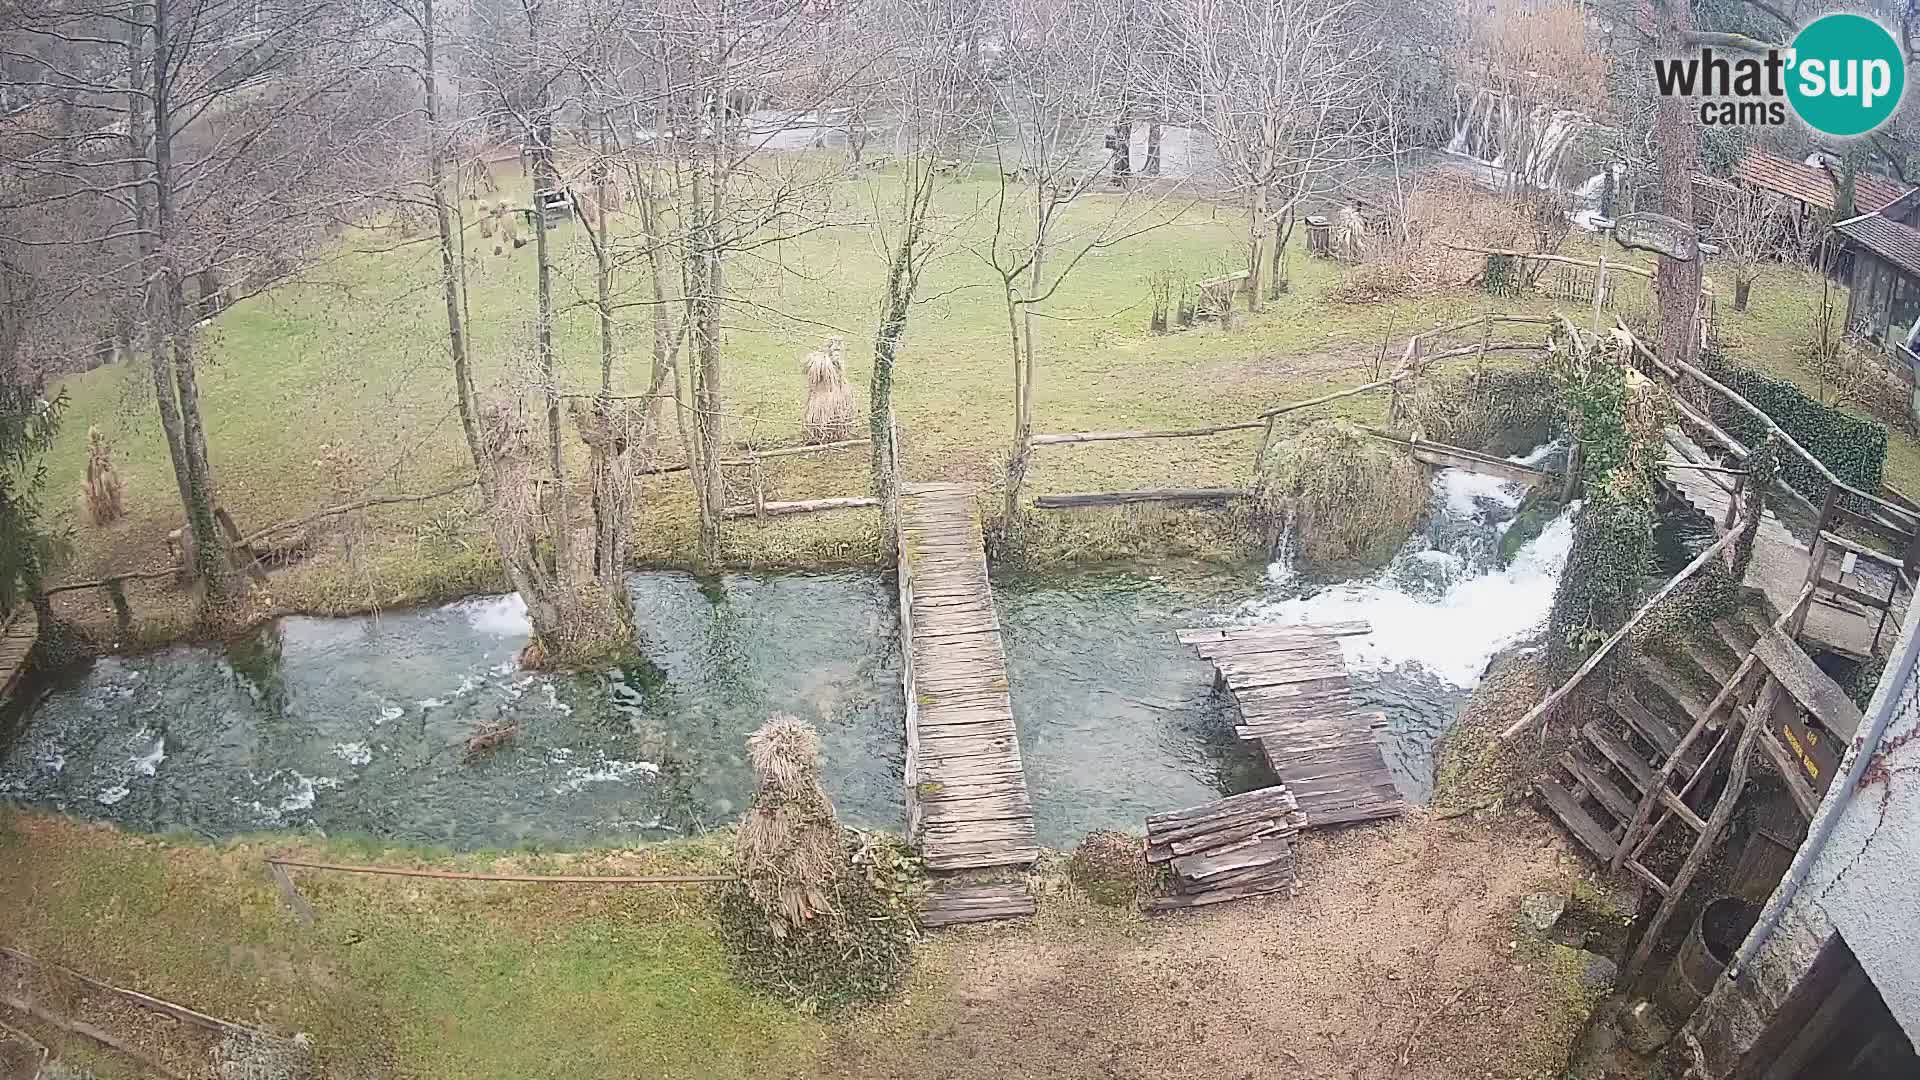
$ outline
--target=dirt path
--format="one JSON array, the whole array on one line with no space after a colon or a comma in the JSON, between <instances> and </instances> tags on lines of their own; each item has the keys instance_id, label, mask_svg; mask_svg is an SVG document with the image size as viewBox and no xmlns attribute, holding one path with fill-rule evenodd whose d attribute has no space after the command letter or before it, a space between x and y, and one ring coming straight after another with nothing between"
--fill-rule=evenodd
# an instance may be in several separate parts
<instances>
[{"instance_id":1,"label":"dirt path","mask_svg":"<svg viewBox=\"0 0 1920 1080\"><path fill-rule=\"evenodd\" d=\"M1089 906L1072 895L1053 896L1028 930L981 929L937 938L923 953L923 972L910 1001L858 1023L827 1056L832 1076L948 1080L1080 1077L1120 1080L1381 1078L1558 1077L1574 1032L1564 980L1545 962L1516 960L1514 918L1522 895L1572 880L1581 866L1537 816L1523 808L1492 823L1443 822L1424 818L1312 840L1301 848L1302 886L1294 899L1251 903L1147 922Z\"/></svg>"}]
</instances>

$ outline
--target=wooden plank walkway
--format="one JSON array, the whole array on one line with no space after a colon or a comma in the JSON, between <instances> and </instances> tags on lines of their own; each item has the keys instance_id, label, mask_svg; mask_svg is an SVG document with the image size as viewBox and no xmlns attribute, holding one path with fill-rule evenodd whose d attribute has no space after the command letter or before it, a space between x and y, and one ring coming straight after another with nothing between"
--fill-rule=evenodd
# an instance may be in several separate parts
<instances>
[{"instance_id":1,"label":"wooden plank walkway","mask_svg":"<svg viewBox=\"0 0 1920 1080\"><path fill-rule=\"evenodd\" d=\"M972 490L958 485L920 485L901 488L897 512L908 749L906 768L909 837L918 842L929 870L940 871L1029 865L1040 855L1011 706L1001 635L989 586L981 523Z\"/></svg>"},{"instance_id":2,"label":"wooden plank walkway","mask_svg":"<svg viewBox=\"0 0 1920 1080\"><path fill-rule=\"evenodd\" d=\"M0 631L0 702L4 702L16 689L26 670L28 657L37 641L39 627L36 613L30 606L17 611L7 622L4 631Z\"/></svg>"},{"instance_id":3,"label":"wooden plank walkway","mask_svg":"<svg viewBox=\"0 0 1920 1080\"><path fill-rule=\"evenodd\" d=\"M1405 808L1384 759L1374 728L1384 726L1384 715L1355 712L1338 637L1368 632L1365 622L1321 625L1258 626L1180 630L1177 638L1214 664L1220 681L1234 697L1243 717L1235 733L1259 744L1271 767L1304 814L1309 828L1388 818L1401 814Z\"/></svg>"},{"instance_id":4,"label":"wooden plank walkway","mask_svg":"<svg viewBox=\"0 0 1920 1080\"><path fill-rule=\"evenodd\" d=\"M1791 608L1805 584L1811 557L1808 548L1797 541L1770 509L1764 512L1744 584L1762 590L1777 612ZM1667 451L1663 475L1669 488L1694 510L1710 519L1716 533L1723 533L1732 496L1733 478L1727 474L1671 467L1680 464L1714 464L1712 458L1680 430L1670 427L1666 433ZM1810 607L1799 637L1825 648L1861 659L1871 656L1881 613L1842 604L1824 596ZM1897 626L1905 611L1902 599L1888 625Z\"/></svg>"}]
</instances>

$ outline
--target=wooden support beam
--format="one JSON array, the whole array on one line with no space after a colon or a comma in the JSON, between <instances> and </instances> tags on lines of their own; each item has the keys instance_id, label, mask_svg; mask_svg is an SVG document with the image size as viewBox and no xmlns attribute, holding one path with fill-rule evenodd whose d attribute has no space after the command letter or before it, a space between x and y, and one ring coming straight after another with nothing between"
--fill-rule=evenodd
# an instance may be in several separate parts
<instances>
[{"instance_id":1,"label":"wooden support beam","mask_svg":"<svg viewBox=\"0 0 1920 1080\"><path fill-rule=\"evenodd\" d=\"M818 511L857 508L873 508L882 506L880 499L872 497L845 497L783 502L766 502L753 505L741 505L722 508L720 512L723 519L737 519L764 516L777 516Z\"/></svg>"},{"instance_id":2,"label":"wooden support beam","mask_svg":"<svg viewBox=\"0 0 1920 1080\"><path fill-rule=\"evenodd\" d=\"M1249 430L1271 426L1267 420L1254 420L1216 426L1166 431L1124 431L1045 434L1031 436L1030 445L1056 445L1142 439L1201 437L1243 430Z\"/></svg>"},{"instance_id":3,"label":"wooden support beam","mask_svg":"<svg viewBox=\"0 0 1920 1080\"><path fill-rule=\"evenodd\" d=\"M1631 981L1644 966L1655 944L1689 885L1728 822L1744 788L1754 743L1762 725L1757 723L1748 723L1735 749L1726 783L1705 826L1676 875L1651 922L1643 934L1623 974L1623 983ZM1757 710L1758 716L1765 716L1772 708L1771 694L1763 691L1763 707Z\"/></svg>"},{"instance_id":4,"label":"wooden support beam","mask_svg":"<svg viewBox=\"0 0 1920 1080\"><path fill-rule=\"evenodd\" d=\"M1247 492L1240 488L1204 488L1184 489L1170 488L1104 492L1045 494L1036 496L1032 504L1035 509L1065 509L1147 503L1163 503L1185 505L1219 504L1247 496Z\"/></svg>"}]
</instances>

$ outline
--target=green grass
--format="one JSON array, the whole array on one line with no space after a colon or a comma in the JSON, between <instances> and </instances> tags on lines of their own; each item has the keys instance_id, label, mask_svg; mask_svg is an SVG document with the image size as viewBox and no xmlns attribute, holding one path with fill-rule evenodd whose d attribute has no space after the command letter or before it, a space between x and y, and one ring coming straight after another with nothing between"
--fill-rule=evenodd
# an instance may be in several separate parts
<instances>
[{"instance_id":1,"label":"green grass","mask_svg":"<svg viewBox=\"0 0 1920 1080\"><path fill-rule=\"evenodd\" d=\"M302 278L232 307L203 329L200 348L203 406L220 497L246 530L297 517L364 491L423 492L469 470L453 407L433 244L426 237L404 244L356 230ZM1238 264L1245 231L1235 211L1195 203L1166 225L1090 255L1043 311L1034 413L1038 431L1191 426L1247 417L1265 407L1363 380L1383 338L1394 356L1407 335L1482 310L1545 309L1544 299L1501 300L1470 290L1362 306L1328 299L1345 268L1293 252L1292 291L1225 333L1214 326L1161 337L1147 334L1146 272L1169 262L1198 277ZM1000 483L1011 427L1005 311L980 251L989 241L997 183L971 177L946 188L940 210L953 238L927 275L898 370L896 402L909 477L972 482L991 496ZM862 404L885 265L876 229L847 224L736 257L728 268L730 288L747 301L729 309L724 380L729 439L766 444L795 440L804 393L798 361L833 331L848 335L849 377ZM99 369L64 381L72 407L49 465L51 501L76 528L77 554L63 581L161 564L165 534L180 523L169 462L152 415L149 375L138 365ZM315 558L277 576L272 597L279 607L315 611L362 610L501 586L474 504L457 499L371 511L371 535L350 561L324 536ZM1040 448L1028 479L1029 492L1244 483L1259 433L1223 437ZM531 247L496 258L470 229L472 338L483 393L527 361L534 268ZM875 512L849 511L730 526L727 561L750 565L878 562L888 550ZM556 230L557 353L566 389L586 393L597 385L598 333L590 310L591 258L579 226ZM647 482L632 547L637 563L681 566L694 560L695 521L684 473ZM1791 369L1797 330L1789 297L1805 300L1806 280L1763 281L1752 312L1726 319L1757 364ZM102 530L81 521L79 491L89 425L109 433L126 487L127 520ZM769 468L769 499L864 494L866 453L854 450ZM651 314L638 268L619 277L620 387L630 392L645 381ZM830 183L822 216L854 222L882 215L888 179ZM159 585L133 591L141 619L165 618L175 597ZM1920 487L1920 448L1900 438L1891 475ZM1089 195L1068 220L1077 229L1114 210L1117 195ZM322 461L331 447L353 461L342 484ZM1356 400L1338 411L1371 420L1380 403ZM585 452L569 428L578 482ZM677 438L666 439L663 455L678 458ZM748 502L744 476L730 498Z\"/></svg>"},{"instance_id":2,"label":"green grass","mask_svg":"<svg viewBox=\"0 0 1920 1080\"><path fill-rule=\"evenodd\" d=\"M303 925L283 908L261 860L271 850L327 861L365 861L359 845L242 841L218 847L135 837L64 820L0 810L0 917L12 946L230 1019L313 1034L331 1074L409 1077L735 1077L806 1064L822 1049L822 1023L751 995L734 983L698 887L604 888L391 881L295 871L317 919ZM616 864L628 874L714 868L724 847L712 839L564 859L515 857L514 867L536 870ZM483 855L434 860L442 867L479 868L492 861Z\"/></svg>"}]
</instances>

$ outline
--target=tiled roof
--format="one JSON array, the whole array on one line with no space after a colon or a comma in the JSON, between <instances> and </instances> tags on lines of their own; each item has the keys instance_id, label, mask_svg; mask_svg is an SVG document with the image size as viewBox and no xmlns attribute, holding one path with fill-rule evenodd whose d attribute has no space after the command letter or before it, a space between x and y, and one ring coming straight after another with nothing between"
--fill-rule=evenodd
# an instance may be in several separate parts
<instances>
[{"instance_id":1,"label":"tiled roof","mask_svg":"<svg viewBox=\"0 0 1920 1080\"><path fill-rule=\"evenodd\" d=\"M1920 230L1885 217L1876 212L1837 223L1834 229L1855 243L1914 276L1920 277Z\"/></svg>"},{"instance_id":2,"label":"tiled roof","mask_svg":"<svg viewBox=\"0 0 1920 1080\"><path fill-rule=\"evenodd\" d=\"M1754 148L1734 168L1735 179L1761 189L1785 195L1821 209L1834 210L1836 203L1836 185L1833 173L1822 165L1810 165L1780 157ZM1857 212L1878 210L1901 196L1906 190L1895 181L1865 172L1856 174L1854 181L1854 205Z\"/></svg>"}]
</instances>

